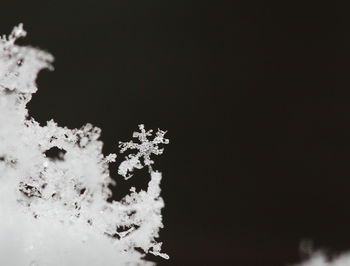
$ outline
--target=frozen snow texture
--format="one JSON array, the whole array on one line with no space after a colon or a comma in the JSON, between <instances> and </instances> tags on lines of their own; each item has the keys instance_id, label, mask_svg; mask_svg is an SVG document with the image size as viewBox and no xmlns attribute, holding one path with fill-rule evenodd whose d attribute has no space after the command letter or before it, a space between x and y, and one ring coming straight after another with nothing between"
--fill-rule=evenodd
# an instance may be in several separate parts
<instances>
[{"instance_id":1,"label":"frozen snow texture","mask_svg":"<svg viewBox=\"0 0 350 266\"><path fill-rule=\"evenodd\" d=\"M119 173L128 178L133 169L149 166L150 180L147 190L138 192L131 188L130 194L120 201L107 202L112 194L108 186L114 183L109 174L108 164L115 161L116 154L102 155L102 143L99 139L100 129L89 124L79 129L71 129L60 127L53 121L48 121L46 126L40 126L33 118L29 118L26 105L37 90L35 82L38 72L45 68L52 69L53 58L50 54L31 47L22 47L15 44L16 39L27 35L20 24L8 37L4 36L0 38L0 265L13 266L21 265L50 266L75 265L93 266L126 265L153 265L143 259L144 253L150 253L167 258L160 250L162 244L155 241L162 226L161 210L164 205L160 192L161 173L152 169L150 155L163 153L158 144L167 144L168 140L164 139L164 131L158 130L154 139L150 141L146 138L151 136L152 131L145 131L144 126L140 125L141 133L133 133L140 140L139 144L131 142L120 144L123 152L127 149L137 149L138 153L129 155L119 168ZM51 149L56 149L62 151L57 158L51 158L45 154Z\"/></svg>"}]
</instances>

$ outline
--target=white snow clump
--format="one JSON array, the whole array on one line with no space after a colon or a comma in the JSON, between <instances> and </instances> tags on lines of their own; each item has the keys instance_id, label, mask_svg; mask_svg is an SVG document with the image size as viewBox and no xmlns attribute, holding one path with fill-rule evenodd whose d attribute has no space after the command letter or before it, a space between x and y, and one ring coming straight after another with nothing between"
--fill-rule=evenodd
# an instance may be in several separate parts
<instances>
[{"instance_id":1,"label":"white snow clump","mask_svg":"<svg viewBox=\"0 0 350 266\"><path fill-rule=\"evenodd\" d=\"M161 210L164 205L160 192L161 174L150 167L153 162L150 158L151 154L159 155L163 152L157 145L169 143L164 137L165 132L159 130L153 140L147 140L153 131L145 131L144 126L140 126L141 131L133 134L139 139L140 144L129 142L120 144L123 152L127 149L136 149L138 153L129 155L119 168L119 173L128 179L133 169L148 166L151 180L146 191L136 192L133 187L127 196L120 201L106 201L112 196L108 186L114 184L109 174L109 163L114 162L117 155L111 154L105 157L102 153L102 143L99 139L100 129L89 124L79 129L70 129L58 126L52 119L44 127L28 116L26 105L37 90L35 81L39 71L45 68L52 69L53 56L36 48L19 46L14 43L19 38L27 35L20 23L8 37L4 36L0 38L0 265L13 266L69 266L154 265L142 257L147 253L168 258L167 254L161 253L161 243L156 242L159 230L162 226ZM59 150L59 155L55 158L51 158L46 154L53 149Z\"/></svg>"}]
</instances>

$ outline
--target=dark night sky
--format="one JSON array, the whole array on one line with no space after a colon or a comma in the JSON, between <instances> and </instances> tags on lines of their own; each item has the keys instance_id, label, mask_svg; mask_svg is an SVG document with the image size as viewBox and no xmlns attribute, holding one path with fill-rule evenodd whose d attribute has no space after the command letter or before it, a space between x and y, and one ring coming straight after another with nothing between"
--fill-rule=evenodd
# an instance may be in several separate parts
<instances>
[{"instance_id":1,"label":"dark night sky","mask_svg":"<svg viewBox=\"0 0 350 266\"><path fill-rule=\"evenodd\" d=\"M19 43L36 45L51 52L56 58L54 72L43 71L38 79L39 90L30 104L30 114L41 122L52 118L62 126L74 128L89 122L101 127L105 153L116 152L118 140L128 140L139 123L145 123L147 127L167 129L171 143L155 165L163 172L162 194L167 205L163 212L165 227L160 234L164 249L171 257L170 261L159 260L159 265L233 265L242 266L283 265L300 261L299 245L302 239L313 239L315 248L327 248L334 252L350 249L350 193L350 106L349 71L350 29L345 8L333 2L315 4L295 1L198 1L180 0L118 1L90 0L54 1L40 2L31 1L13 1L1 5L0 34L9 33L14 25L22 22L30 35ZM140 173L126 183L115 174L116 168L111 167L118 184L115 198L122 197L130 185L145 186L146 174Z\"/></svg>"}]
</instances>

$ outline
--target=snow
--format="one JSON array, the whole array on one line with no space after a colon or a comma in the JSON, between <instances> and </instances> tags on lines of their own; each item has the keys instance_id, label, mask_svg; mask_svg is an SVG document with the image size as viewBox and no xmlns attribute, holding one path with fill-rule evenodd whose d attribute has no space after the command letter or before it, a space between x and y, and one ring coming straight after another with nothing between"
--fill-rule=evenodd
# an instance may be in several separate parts
<instances>
[{"instance_id":1,"label":"snow","mask_svg":"<svg viewBox=\"0 0 350 266\"><path fill-rule=\"evenodd\" d=\"M52 70L53 55L35 48L18 46L14 43L18 38L27 36L20 23L8 37L4 36L0 38L0 259L0 265L62 266L79 265L93 266L102 265L154 265L143 258L146 252L168 259L168 255L160 252L161 243L156 241L159 231L163 227L161 212L164 204L160 194L161 173L152 169L153 162L150 155L160 155L164 151L158 146L170 142L164 138L165 131L158 130L152 140L147 140L152 134L152 130L146 131L143 125L138 126L141 132L136 132L133 136L138 139L139 143L130 142L120 143L121 152L131 149L136 149L138 153L128 155L125 161L121 163L118 172L126 178L130 178L133 170L148 167L150 178L147 190L138 192L131 188L130 194L120 201L107 202L111 194L109 186L115 184L109 173L109 164L115 162L116 154L103 155L100 137L101 130L90 123L79 129L69 129L58 125L52 120L47 122L46 126L41 126L32 118L28 116L27 104L37 89L35 81L40 70L47 68ZM52 148L63 150L58 159L49 158L45 153Z\"/></svg>"}]
</instances>

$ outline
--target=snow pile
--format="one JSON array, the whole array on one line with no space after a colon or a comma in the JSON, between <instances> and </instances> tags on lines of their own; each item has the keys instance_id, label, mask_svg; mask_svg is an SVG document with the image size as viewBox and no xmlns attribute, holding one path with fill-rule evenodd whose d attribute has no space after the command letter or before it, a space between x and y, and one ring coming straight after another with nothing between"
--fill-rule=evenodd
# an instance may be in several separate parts
<instances>
[{"instance_id":1,"label":"snow pile","mask_svg":"<svg viewBox=\"0 0 350 266\"><path fill-rule=\"evenodd\" d=\"M128 265L153 265L142 258L146 252L167 258L160 250L162 244L155 241L162 226L161 210L164 205L160 192L161 173L152 169L153 162L150 158L151 154L159 155L164 151L157 146L169 142L164 137L165 132L158 129L153 140L149 140L152 136L152 131L147 131L140 124L140 132L135 132L133 136L141 143L128 142L119 144L123 152L129 149L135 149L137 153L128 155L119 168L119 173L126 178L131 177L131 173L135 168L140 169L147 165L150 175L150 180L147 191L136 192L134 188L130 188L130 194L119 202L108 202L112 191L107 187L113 183L108 170L109 163L115 162L116 154L102 155L102 143L99 139L101 130L89 124L79 129L71 129L60 127L53 121L48 121L46 126L41 126L32 118L28 116L26 105L37 90L35 82L38 72L45 68L51 69L53 58L50 54L31 47L22 47L15 44L16 39L27 35L20 24L8 37L4 36L0 38L0 265L15 266L27 266ZM48 156L53 151L58 152L56 157Z\"/></svg>"},{"instance_id":2,"label":"snow pile","mask_svg":"<svg viewBox=\"0 0 350 266\"><path fill-rule=\"evenodd\" d=\"M298 266L349 266L350 264L350 254L346 253L332 259L327 258L327 256L321 252L315 252L310 259L302 263L297 265Z\"/></svg>"}]
</instances>

